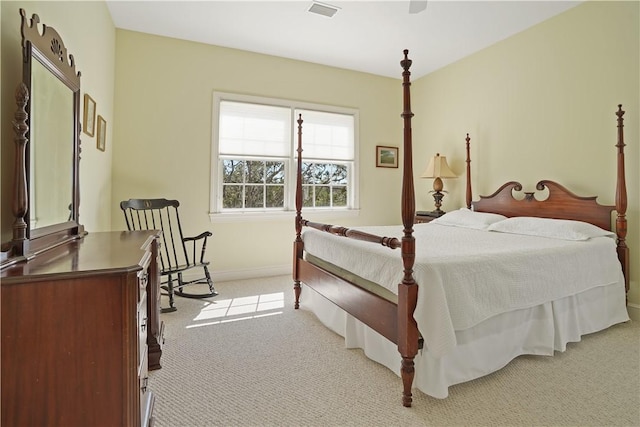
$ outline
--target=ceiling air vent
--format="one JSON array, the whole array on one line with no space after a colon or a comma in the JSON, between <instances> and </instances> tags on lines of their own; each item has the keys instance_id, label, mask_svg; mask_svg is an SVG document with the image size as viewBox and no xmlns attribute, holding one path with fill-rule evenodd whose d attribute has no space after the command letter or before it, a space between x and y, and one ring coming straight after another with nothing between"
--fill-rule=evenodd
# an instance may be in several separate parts
<instances>
[{"instance_id":1,"label":"ceiling air vent","mask_svg":"<svg viewBox=\"0 0 640 427\"><path fill-rule=\"evenodd\" d=\"M328 17L332 17L338 12L339 8L334 6L317 2L313 2L308 11L314 13Z\"/></svg>"}]
</instances>

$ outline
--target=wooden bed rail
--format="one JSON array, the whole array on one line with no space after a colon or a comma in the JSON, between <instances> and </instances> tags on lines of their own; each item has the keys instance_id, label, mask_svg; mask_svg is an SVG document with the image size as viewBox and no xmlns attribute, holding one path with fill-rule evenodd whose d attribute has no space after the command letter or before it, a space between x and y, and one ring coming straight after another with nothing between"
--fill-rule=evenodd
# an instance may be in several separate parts
<instances>
[{"instance_id":1,"label":"wooden bed rail","mask_svg":"<svg viewBox=\"0 0 640 427\"><path fill-rule=\"evenodd\" d=\"M301 222L302 225L332 234L352 239L374 243L393 249L401 248L401 241L394 237L389 237L379 236L357 230L335 225L313 222L302 219Z\"/></svg>"}]
</instances>

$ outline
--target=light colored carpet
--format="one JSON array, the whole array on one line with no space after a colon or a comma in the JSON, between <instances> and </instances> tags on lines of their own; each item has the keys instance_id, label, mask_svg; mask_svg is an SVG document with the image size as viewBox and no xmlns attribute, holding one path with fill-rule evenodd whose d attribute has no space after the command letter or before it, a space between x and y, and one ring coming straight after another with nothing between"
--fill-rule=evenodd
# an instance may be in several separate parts
<instances>
[{"instance_id":1,"label":"light colored carpet","mask_svg":"<svg viewBox=\"0 0 640 427\"><path fill-rule=\"evenodd\" d=\"M244 426L382 426L507 425L640 426L640 322L629 322L583 338L581 342L568 345L567 351L551 357L534 356L518 358L497 373L450 388L450 397L440 401L415 390L413 408L401 407L401 379L386 368L366 358L362 351L345 349L343 338L328 330L308 310L293 310L292 279L288 276L215 284L220 296L206 300L176 298L177 312L163 314L166 339L160 369L151 373L150 386L156 396L155 415L157 427Z\"/></svg>"}]
</instances>

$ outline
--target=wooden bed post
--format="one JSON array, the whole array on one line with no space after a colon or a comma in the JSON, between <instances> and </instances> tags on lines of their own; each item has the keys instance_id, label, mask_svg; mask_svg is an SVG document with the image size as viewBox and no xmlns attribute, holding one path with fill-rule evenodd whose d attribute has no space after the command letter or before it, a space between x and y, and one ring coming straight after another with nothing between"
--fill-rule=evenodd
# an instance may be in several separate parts
<instances>
[{"instance_id":1,"label":"wooden bed post","mask_svg":"<svg viewBox=\"0 0 640 427\"><path fill-rule=\"evenodd\" d=\"M470 156L470 138L468 132L465 139L466 141L466 205L467 209L472 209L472 196L471 175L471 170L470 165L471 161Z\"/></svg>"},{"instance_id":2,"label":"wooden bed post","mask_svg":"<svg viewBox=\"0 0 640 427\"><path fill-rule=\"evenodd\" d=\"M299 261L303 256L304 243L301 237L302 223L302 215L301 211L302 207L302 126L303 121L301 113L297 121L298 125L298 137L297 152L298 156L297 161L297 171L296 194L295 200L296 208L295 224L296 238L294 242L293 266L294 293L295 297L294 308L299 309L299 300L301 292L301 288L299 270Z\"/></svg>"},{"instance_id":3,"label":"wooden bed post","mask_svg":"<svg viewBox=\"0 0 640 427\"><path fill-rule=\"evenodd\" d=\"M618 139L616 146L618 148L617 159L617 177L615 203L617 216L616 221L617 247L617 254L622 266L625 279L625 291L629 292L629 273L628 269L629 261L629 250L626 244L627 224L626 216L627 204L627 196L625 175L624 136L623 124L625 111L622 108L622 104L618 104L618 110L616 113L617 117Z\"/></svg>"},{"instance_id":4,"label":"wooden bed post","mask_svg":"<svg viewBox=\"0 0 640 427\"><path fill-rule=\"evenodd\" d=\"M404 60L400 61L403 69L403 110L402 115L404 122L404 152L402 194L401 199L402 219L404 227L401 243L401 250L404 269L404 275L402 281L398 286L398 349L402 358L401 365L401 375L403 383L403 395L402 402L405 407L410 407L412 402L412 387L414 376L414 358L417 353L419 335L417 325L413 316L417 301L418 288L413 275L413 269L415 258L415 239L413 235L413 230L415 211L415 201L412 160L412 137L411 120L413 116L410 105L410 67L412 62L408 57L408 50L404 50Z\"/></svg>"}]
</instances>

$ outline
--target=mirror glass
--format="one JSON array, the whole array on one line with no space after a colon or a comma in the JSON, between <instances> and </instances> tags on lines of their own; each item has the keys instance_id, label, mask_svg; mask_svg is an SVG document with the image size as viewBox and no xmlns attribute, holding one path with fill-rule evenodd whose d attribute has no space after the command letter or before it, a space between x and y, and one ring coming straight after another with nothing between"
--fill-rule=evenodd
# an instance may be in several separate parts
<instances>
[{"instance_id":1,"label":"mirror glass","mask_svg":"<svg viewBox=\"0 0 640 427\"><path fill-rule=\"evenodd\" d=\"M74 92L32 56L31 81L31 96L29 154L30 159L29 178L29 229L33 230L51 225L63 223L71 219L71 208L73 201L73 161L74 119Z\"/></svg>"}]
</instances>

